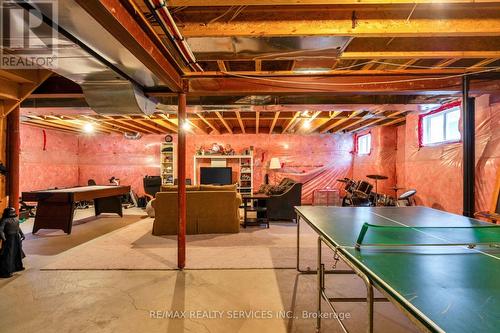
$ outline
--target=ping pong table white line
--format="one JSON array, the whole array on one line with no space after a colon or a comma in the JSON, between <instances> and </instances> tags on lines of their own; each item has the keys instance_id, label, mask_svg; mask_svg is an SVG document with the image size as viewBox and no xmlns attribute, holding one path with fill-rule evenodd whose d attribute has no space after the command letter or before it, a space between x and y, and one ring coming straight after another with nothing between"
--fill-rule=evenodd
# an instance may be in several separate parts
<instances>
[{"instance_id":1,"label":"ping pong table white line","mask_svg":"<svg viewBox=\"0 0 500 333\"><path fill-rule=\"evenodd\" d=\"M390 221L398 224L405 227L414 229L415 230L424 234L435 238L448 243L451 243L451 241L425 232L421 230L416 229L415 227L409 226L401 222L392 219L374 212L370 211L370 213ZM495 256L491 254L475 249L470 249L466 247L464 248L466 248L480 253L493 258L500 261L500 257Z\"/></svg>"}]
</instances>

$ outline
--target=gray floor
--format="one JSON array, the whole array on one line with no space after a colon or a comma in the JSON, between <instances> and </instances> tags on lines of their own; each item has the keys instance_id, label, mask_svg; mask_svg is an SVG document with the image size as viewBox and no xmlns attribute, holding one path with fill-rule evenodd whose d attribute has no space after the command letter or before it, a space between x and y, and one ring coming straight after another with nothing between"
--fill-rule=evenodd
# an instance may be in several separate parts
<instances>
[{"instance_id":1,"label":"gray floor","mask_svg":"<svg viewBox=\"0 0 500 333\"><path fill-rule=\"evenodd\" d=\"M212 270L161 271L102 271L45 271L40 269L55 259L56 255L30 255L24 260L27 270L10 279L0 279L0 331L7 332L212 332L315 332L315 319L311 317L315 309L315 276L298 275L292 269ZM375 332L400 332L417 331L411 322L390 303L378 303L375 307ZM337 307L345 314L347 327L354 332L366 332L366 309L364 304L346 304ZM338 296L363 296L364 290L362 282L353 275L327 279L327 287L336 286ZM341 332L334 319L323 320L323 332ZM138 210L128 210L126 214L144 214ZM79 211L77 218L84 217L89 212ZM23 224L23 229L30 229L30 222ZM179 317L167 319L167 315Z\"/></svg>"}]
</instances>

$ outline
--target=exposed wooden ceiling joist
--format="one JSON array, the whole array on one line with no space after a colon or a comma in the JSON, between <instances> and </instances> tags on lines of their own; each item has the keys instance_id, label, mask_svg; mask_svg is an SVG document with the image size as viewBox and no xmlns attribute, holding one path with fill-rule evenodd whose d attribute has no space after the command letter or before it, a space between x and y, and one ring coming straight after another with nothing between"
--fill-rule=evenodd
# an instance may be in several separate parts
<instances>
[{"instance_id":1,"label":"exposed wooden ceiling joist","mask_svg":"<svg viewBox=\"0 0 500 333\"><path fill-rule=\"evenodd\" d=\"M282 131L282 133L286 133L289 128L293 125L296 120L300 115L300 112L296 112L293 117L284 127Z\"/></svg>"},{"instance_id":2,"label":"exposed wooden ceiling joist","mask_svg":"<svg viewBox=\"0 0 500 333\"><path fill-rule=\"evenodd\" d=\"M333 119L341 113L341 111L335 111L330 114L329 118L321 119L320 119L315 122L314 123L309 130L309 133L312 133L319 129L322 126L332 119Z\"/></svg>"},{"instance_id":3,"label":"exposed wooden ceiling joist","mask_svg":"<svg viewBox=\"0 0 500 333\"><path fill-rule=\"evenodd\" d=\"M269 134L272 134L278 119L280 115L280 111L277 111L274 116L272 123L269 129Z\"/></svg>"},{"instance_id":4,"label":"exposed wooden ceiling joist","mask_svg":"<svg viewBox=\"0 0 500 333\"><path fill-rule=\"evenodd\" d=\"M260 117L260 112L256 112L255 115L256 115L255 122L256 126L255 128L256 134L259 134Z\"/></svg>"},{"instance_id":5,"label":"exposed wooden ceiling joist","mask_svg":"<svg viewBox=\"0 0 500 333\"><path fill-rule=\"evenodd\" d=\"M233 133L232 129L224 118L221 114L220 112L215 112L216 115L230 134L234 134Z\"/></svg>"},{"instance_id":6,"label":"exposed wooden ceiling joist","mask_svg":"<svg viewBox=\"0 0 500 333\"><path fill-rule=\"evenodd\" d=\"M351 119L355 116L362 112L363 111L352 111L350 115L344 118L339 119L335 119L335 121L325 127L321 129L320 128L320 133L325 133L329 131L342 124Z\"/></svg>"},{"instance_id":7,"label":"exposed wooden ceiling joist","mask_svg":"<svg viewBox=\"0 0 500 333\"><path fill-rule=\"evenodd\" d=\"M221 133L220 132L218 128L216 127L210 122L202 115L200 113L196 113L197 118L198 117L206 124L217 134Z\"/></svg>"},{"instance_id":8,"label":"exposed wooden ceiling joist","mask_svg":"<svg viewBox=\"0 0 500 333\"><path fill-rule=\"evenodd\" d=\"M243 122L239 111L235 111L236 116L242 132L243 133L245 134L246 133L245 128L245 126Z\"/></svg>"},{"instance_id":9,"label":"exposed wooden ceiling joist","mask_svg":"<svg viewBox=\"0 0 500 333\"><path fill-rule=\"evenodd\" d=\"M360 126L350 129L349 131L353 132L356 131L356 132L362 129L365 129L374 126L387 119L388 118L382 118L378 119L372 120ZM401 114L407 112L403 110L399 110L401 111L396 111L390 114L389 117L392 118L393 118ZM397 120L400 118L397 118L393 120ZM406 117L402 117L403 119Z\"/></svg>"}]
</instances>

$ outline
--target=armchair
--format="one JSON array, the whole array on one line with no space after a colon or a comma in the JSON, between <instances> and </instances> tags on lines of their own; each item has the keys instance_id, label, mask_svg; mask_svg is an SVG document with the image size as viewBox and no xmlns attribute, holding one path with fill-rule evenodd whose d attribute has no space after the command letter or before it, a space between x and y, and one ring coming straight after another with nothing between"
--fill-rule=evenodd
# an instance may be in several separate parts
<instances>
[{"instance_id":1,"label":"armchair","mask_svg":"<svg viewBox=\"0 0 500 333\"><path fill-rule=\"evenodd\" d=\"M301 206L302 184L294 182L293 184L290 184L288 188L282 194L272 195L270 197L267 201L267 215L268 219L275 220L288 220L293 221L295 218L294 206Z\"/></svg>"}]
</instances>

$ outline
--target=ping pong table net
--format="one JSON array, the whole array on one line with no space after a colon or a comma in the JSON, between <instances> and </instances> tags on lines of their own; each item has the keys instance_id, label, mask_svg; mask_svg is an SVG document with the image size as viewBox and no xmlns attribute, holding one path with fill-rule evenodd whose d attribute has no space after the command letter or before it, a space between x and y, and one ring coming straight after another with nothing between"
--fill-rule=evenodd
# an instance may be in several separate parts
<instances>
[{"instance_id":1,"label":"ping pong table net","mask_svg":"<svg viewBox=\"0 0 500 333\"><path fill-rule=\"evenodd\" d=\"M397 226L377 225L364 223L358 236L355 247L358 251L363 247L371 247L375 246L384 247L413 246L466 246L473 248L479 245L483 246L500 247L500 226L496 225L478 226L466 226L462 227L452 226L441 226L437 227L427 226Z\"/></svg>"}]
</instances>

